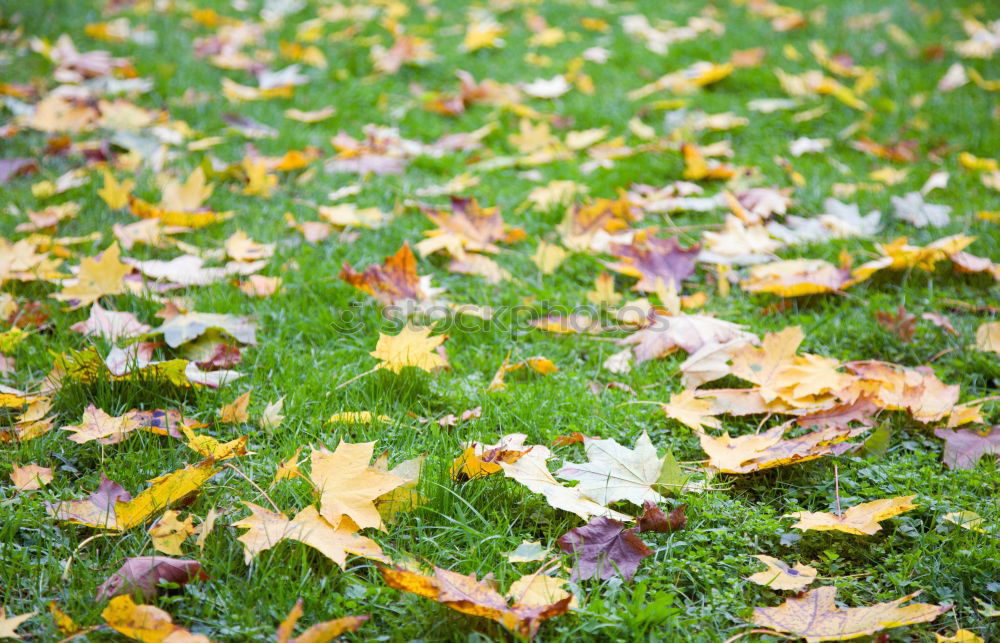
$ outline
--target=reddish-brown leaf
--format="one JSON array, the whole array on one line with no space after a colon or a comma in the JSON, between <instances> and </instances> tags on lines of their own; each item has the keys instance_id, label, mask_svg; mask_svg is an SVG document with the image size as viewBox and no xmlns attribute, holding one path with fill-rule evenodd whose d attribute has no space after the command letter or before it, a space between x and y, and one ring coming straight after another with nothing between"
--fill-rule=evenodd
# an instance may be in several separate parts
<instances>
[{"instance_id":1,"label":"reddish-brown leaf","mask_svg":"<svg viewBox=\"0 0 1000 643\"><path fill-rule=\"evenodd\" d=\"M640 280L633 286L633 290L645 292L656 292L658 288L670 288L672 283L677 292L681 290L681 282L693 273L700 245L696 245L686 249L681 248L676 238L664 239L649 237L643 244L633 243L629 245L614 243L610 245L611 253L618 258L618 262L607 264L608 268L629 276L635 277ZM662 285L657 284L662 280Z\"/></svg>"},{"instance_id":2,"label":"reddish-brown leaf","mask_svg":"<svg viewBox=\"0 0 1000 643\"><path fill-rule=\"evenodd\" d=\"M1000 460L1000 425L994 425L986 434L967 429L952 430L944 428L934 430L936 436L946 441L943 454L943 462L949 469L970 469L975 467L980 458L986 455L996 455Z\"/></svg>"},{"instance_id":3,"label":"reddish-brown leaf","mask_svg":"<svg viewBox=\"0 0 1000 643\"><path fill-rule=\"evenodd\" d=\"M597 517L586 525L572 529L560 537L557 541L562 551L577 555L570 579L575 581L598 577L606 580L618 574L628 581L634 576L642 559L651 555L652 551L637 534L635 528L624 529L623 523L606 517Z\"/></svg>"},{"instance_id":4,"label":"reddish-brown leaf","mask_svg":"<svg viewBox=\"0 0 1000 643\"><path fill-rule=\"evenodd\" d=\"M646 500L643 504L643 514L637 518L638 531L643 532L653 531L662 532L676 531L681 529L687 524L686 509L687 504L682 504L675 508L667 515L656 503Z\"/></svg>"},{"instance_id":5,"label":"reddish-brown leaf","mask_svg":"<svg viewBox=\"0 0 1000 643\"><path fill-rule=\"evenodd\" d=\"M870 397L862 396L852 402L838 404L827 409L800 416L795 419L796 424L805 427L817 426L822 428L833 427L840 429L847 429L851 422L857 422L865 426L872 426L874 415L880 408Z\"/></svg>"},{"instance_id":6,"label":"reddish-brown leaf","mask_svg":"<svg viewBox=\"0 0 1000 643\"><path fill-rule=\"evenodd\" d=\"M420 287L420 280L416 270L416 259L407 242L394 255L387 257L383 264L371 264L361 273L356 272L349 264L345 263L339 277L348 283L373 296L386 305L398 304L407 300L421 301L425 296Z\"/></svg>"},{"instance_id":7,"label":"reddish-brown leaf","mask_svg":"<svg viewBox=\"0 0 1000 643\"><path fill-rule=\"evenodd\" d=\"M130 558L111 576L98 587L95 602L119 594L130 593L141 599L150 599L156 596L158 590L157 585L161 582L176 583L182 585L194 580L206 580L210 577L203 571L199 562L194 560L172 558L164 556L145 556Z\"/></svg>"},{"instance_id":8,"label":"reddish-brown leaf","mask_svg":"<svg viewBox=\"0 0 1000 643\"><path fill-rule=\"evenodd\" d=\"M909 343L912 339L916 331L916 316L908 312L903 305L900 305L896 314L885 311L880 311L876 312L876 320L881 326L890 332L894 333L904 343Z\"/></svg>"}]
</instances>

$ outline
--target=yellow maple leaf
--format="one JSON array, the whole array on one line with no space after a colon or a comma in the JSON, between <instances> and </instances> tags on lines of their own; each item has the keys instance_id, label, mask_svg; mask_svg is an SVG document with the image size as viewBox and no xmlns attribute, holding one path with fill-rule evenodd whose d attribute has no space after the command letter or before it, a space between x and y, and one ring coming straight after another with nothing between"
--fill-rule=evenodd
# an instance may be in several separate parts
<instances>
[{"instance_id":1,"label":"yellow maple leaf","mask_svg":"<svg viewBox=\"0 0 1000 643\"><path fill-rule=\"evenodd\" d=\"M249 157L245 157L243 163L243 168L246 174L247 184L244 188L243 193L247 195L258 196L265 199L270 198L272 190L277 184L277 177L268 173L266 164L261 161Z\"/></svg>"},{"instance_id":2,"label":"yellow maple leaf","mask_svg":"<svg viewBox=\"0 0 1000 643\"><path fill-rule=\"evenodd\" d=\"M404 480L404 484L376 498L375 503L380 514L386 523L391 523L397 513L415 508L427 500L416 491L426 456L426 454L401 462L395 468L389 469L388 462L388 452L384 452L372 465L375 470L387 472Z\"/></svg>"},{"instance_id":3,"label":"yellow maple leaf","mask_svg":"<svg viewBox=\"0 0 1000 643\"><path fill-rule=\"evenodd\" d=\"M704 427L721 428L721 422L712 413L712 403L706 399L698 398L694 390L687 389L678 394L673 394L668 402L660 406L666 415L697 431L702 431Z\"/></svg>"},{"instance_id":4,"label":"yellow maple leaf","mask_svg":"<svg viewBox=\"0 0 1000 643\"><path fill-rule=\"evenodd\" d=\"M602 272L595 280L595 286L594 290L587 293L588 301L598 306L602 305L613 306L619 303L623 296L615 291L614 282L614 278L606 272Z\"/></svg>"},{"instance_id":5,"label":"yellow maple leaf","mask_svg":"<svg viewBox=\"0 0 1000 643\"><path fill-rule=\"evenodd\" d=\"M120 250L116 240L104 251L99 259L91 257L85 258L81 261L77 277L71 285L65 286L61 292L52 295L56 300L73 302L70 309L88 306L103 296L125 293L124 277L132 271L132 267L120 261Z\"/></svg>"},{"instance_id":6,"label":"yellow maple leaf","mask_svg":"<svg viewBox=\"0 0 1000 643\"><path fill-rule=\"evenodd\" d=\"M548 375L559 370L557 366L549 359L541 356L537 356L526 358L522 361L511 364L509 353L486 389L488 392L501 391L506 389L506 384L504 380L506 374L527 367L542 375Z\"/></svg>"},{"instance_id":7,"label":"yellow maple leaf","mask_svg":"<svg viewBox=\"0 0 1000 643\"><path fill-rule=\"evenodd\" d=\"M260 243L255 241L242 231L237 231L230 236L226 241L224 245L227 254L236 261L247 262L270 258L274 252L274 245Z\"/></svg>"},{"instance_id":8,"label":"yellow maple leaf","mask_svg":"<svg viewBox=\"0 0 1000 643\"><path fill-rule=\"evenodd\" d=\"M759 607L754 609L753 624L782 632L787 632L811 642L845 640L875 633L884 629L931 621L952 608L950 606L916 603L900 606L916 596L919 592L914 593L893 601L860 608L839 609L835 603L836 587L828 586L812 590L800 596L788 599L780 606L771 608Z\"/></svg>"},{"instance_id":9,"label":"yellow maple leaf","mask_svg":"<svg viewBox=\"0 0 1000 643\"><path fill-rule=\"evenodd\" d=\"M247 391L231 403L223 406L219 412L220 421L227 423L244 423L249 420L248 407L252 391Z\"/></svg>"},{"instance_id":10,"label":"yellow maple leaf","mask_svg":"<svg viewBox=\"0 0 1000 643\"><path fill-rule=\"evenodd\" d=\"M567 580L553 576L537 573L526 574L512 583L505 595L509 599L518 604L529 606L543 607L570 598L569 608L578 608L579 603L576 597L564 588Z\"/></svg>"},{"instance_id":11,"label":"yellow maple leaf","mask_svg":"<svg viewBox=\"0 0 1000 643\"><path fill-rule=\"evenodd\" d=\"M987 322L980 325L977 329L976 333L975 346L977 350L1000 354L1000 322Z\"/></svg>"},{"instance_id":12,"label":"yellow maple leaf","mask_svg":"<svg viewBox=\"0 0 1000 643\"><path fill-rule=\"evenodd\" d=\"M558 601L540 606L532 603L524 604L518 602L508 605L507 597L500 595L489 581L477 579L475 575L467 576L435 567L433 575L425 575L401 567L389 568L379 566L379 570L388 586L431 599L462 613L488 618L499 623L523 640L531 640L544 620L567 612L573 597L568 593ZM538 592L531 598L539 599Z\"/></svg>"},{"instance_id":13,"label":"yellow maple leaf","mask_svg":"<svg viewBox=\"0 0 1000 643\"><path fill-rule=\"evenodd\" d=\"M552 274L567 257L569 253L558 245L540 241L534 254L532 260L541 272L546 275Z\"/></svg>"},{"instance_id":14,"label":"yellow maple leaf","mask_svg":"<svg viewBox=\"0 0 1000 643\"><path fill-rule=\"evenodd\" d=\"M733 352L731 373L738 377L762 386L772 381L787 361L794 357L804 337L801 327L791 325L778 332L766 334L760 346L744 345L737 351Z\"/></svg>"},{"instance_id":15,"label":"yellow maple leaf","mask_svg":"<svg viewBox=\"0 0 1000 643\"><path fill-rule=\"evenodd\" d=\"M234 212L218 212L207 210L200 210L191 212L168 210L154 205L136 197L129 196L129 208L133 215L142 219L156 219L166 226L178 226L186 228L201 228L232 217Z\"/></svg>"},{"instance_id":16,"label":"yellow maple leaf","mask_svg":"<svg viewBox=\"0 0 1000 643\"><path fill-rule=\"evenodd\" d=\"M276 473L270 487L272 487L282 480L289 480L300 477L304 477L299 468L300 464L299 457L302 447L300 446L290 458L279 462Z\"/></svg>"},{"instance_id":17,"label":"yellow maple leaf","mask_svg":"<svg viewBox=\"0 0 1000 643\"><path fill-rule=\"evenodd\" d=\"M195 434L190 427L182 424L180 428L188 440L187 446L204 457L220 461L247 454L246 444L249 436L242 436L225 444L210 436Z\"/></svg>"},{"instance_id":18,"label":"yellow maple leaf","mask_svg":"<svg viewBox=\"0 0 1000 643\"><path fill-rule=\"evenodd\" d=\"M194 211L202 207L203 202L214 192L214 184L207 183L204 170L199 166L190 174L184 183L171 179L164 183L159 207L165 210Z\"/></svg>"},{"instance_id":19,"label":"yellow maple leaf","mask_svg":"<svg viewBox=\"0 0 1000 643\"><path fill-rule=\"evenodd\" d=\"M9 353L19 344L31 334L16 326L12 326L9 330L0 333L0 353Z\"/></svg>"},{"instance_id":20,"label":"yellow maple leaf","mask_svg":"<svg viewBox=\"0 0 1000 643\"><path fill-rule=\"evenodd\" d=\"M196 532L193 522L193 516L189 515L185 521L178 520L179 512L172 510L168 510L163 515L148 531L150 537L156 550L173 556L184 556L180 546L184 541Z\"/></svg>"},{"instance_id":21,"label":"yellow maple leaf","mask_svg":"<svg viewBox=\"0 0 1000 643\"><path fill-rule=\"evenodd\" d=\"M331 641L343 633L349 631L355 631L368 619L370 615L348 616L318 623L310 627L297 637L291 638L292 633L296 624L303 614L301 597L288 615L280 624L276 632L276 643L323 643Z\"/></svg>"},{"instance_id":22,"label":"yellow maple leaf","mask_svg":"<svg viewBox=\"0 0 1000 643\"><path fill-rule=\"evenodd\" d=\"M14 465L10 477L18 492L39 489L53 480L53 473L51 468L44 467L34 464L30 464L22 466Z\"/></svg>"},{"instance_id":23,"label":"yellow maple leaf","mask_svg":"<svg viewBox=\"0 0 1000 643\"><path fill-rule=\"evenodd\" d=\"M802 530L816 530L821 531L834 530L859 535L871 535L882 529L879 522L916 508L918 505L911 501L916 495L911 495L887 499L881 499L848 508L839 516L829 512L810 512L804 511L787 514L783 517L791 517L799 519L792 527Z\"/></svg>"},{"instance_id":24,"label":"yellow maple leaf","mask_svg":"<svg viewBox=\"0 0 1000 643\"><path fill-rule=\"evenodd\" d=\"M446 335L430 336L433 326L418 327L409 322L396 336L381 334L375 349L369 354L382 361L376 368L387 369L398 374L403 368L412 366L430 372L447 364L444 358L434 350L446 339Z\"/></svg>"},{"instance_id":25,"label":"yellow maple leaf","mask_svg":"<svg viewBox=\"0 0 1000 643\"><path fill-rule=\"evenodd\" d=\"M150 487L128 502L117 501L114 512L119 530L125 530L140 524L153 515L201 488L205 482L219 471L212 459L207 459L197 464L190 465L165 475L152 479Z\"/></svg>"},{"instance_id":26,"label":"yellow maple leaf","mask_svg":"<svg viewBox=\"0 0 1000 643\"><path fill-rule=\"evenodd\" d=\"M0 607L0 638L9 638L21 640L21 637L15 631L19 625L36 615L36 612L31 612L19 615L7 617L5 608Z\"/></svg>"},{"instance_id":27,"label":"yellow maple leaf","mask_svg":"<svg viewBox=\"0 0 1000 643\"><path fill-rule=\"evenodd\" d=\"M191 643L211 643L207 637L193 634L184 628L173 624L171 614L153 605L136 604L130 595L124 594L112 598L101 614L110 627L131 639L148 643L172 643L176 642Z\"/></svg>"},{"instance_id":28,"label":"yellow maple leaf","mask_svg":"<svg viewBox=\"0 0 1000 643\"><path fill-rule=\"evenodd\" d=\"M389 423L393 422L392 418L384 414L374 415L369 411L345 411L332 414L326 423L363 424L370 424L376 419L381 422Z\"/></svg>"},{"instance_id":29,"label":"yellow maple leaf","mask_svg":"<svg viewBox=\"0 0 1000 643\"><path fill-rule=\"evenodd\" d=\"M484 48L494 48L502 46L503 42L500 38L506 31L505 27L491 19L477 20L469 23L463 41L463 49L469 53L477 51Z\"/></svg>"},{"instance_id":30,"label":"yellow maple leaf","mask_svg":"<svg viewBox=\"0 0 1000 643\"><path fill-rule=\"evenodd\" d=\"M785 426L780 425L761 433L732 437L727 432L718 438L702 433L698 433L702 449L709 455L709 466L724 473L745 474L780 466L803 462L832 454L838 453L838 444L867 430L867 428L849 429L831 426L793 438L784 439Z\"/></svg>"},{"instance_id":31,"label":"yellow maple leaf","mask_svg":"<svg viewBox=\"0 0 1000 643\"><path fill-rule=\"evenodd\" d=\"M821 259L792 259L751 266L749 279L740 283L747 292L774 294L783 297L794 297L806 295L838 292L850 285L849 272Z\"/></svg>"},{"instance_id":32,"label":"yellow maple leaf","mask_svg":"<svg viewBox=\"0 0 1000 643\"><path fill-rule=\"evenodd\" d=\"M256 555L277 545L284 540L295 540L318 550L342 568L346 568L346 557L348 553L383 562L388 562L377 543L366 537L357 534L358 526L349 519L342 520L336 528L322 517L314 506L307 507L290 520L282 513L271 511L248 502L247 507L253 512L250 516L234 523L234 527L245 528L249 530L237 539L244 544L245 559L248 564Z\"/></svg>"},{"instance_id":33,"label":"yellow maple leaf","mask_svg":"<svg viewBox=\"0 0 1000 643\"><path fill-rule=\"evenodd\" d=\"M816 569L810 566L799 563L793 567L775 558L765 555L754 555L769 568L764 571L758 572L746 578L750 581L777 590L792 590L797 591L806 587L816 579L818 573Z\"/></svg>"},{"instance_id":34,"label":"yellow maple leaf","mask_svg":"<svg viewBox=\"0 0 1000 643\"><path fill-rule=\"evenodd\" d=\"M80 444L94 440L98 441L102 444L114 444L122 441L133 431L140 428L141 424L131 412L118 417L113 417L91 404L84 411L81 424L61 427L62 430L71 431L70 440Z\"/></svg>"},{"instance_id":35,"label":"yellow maple leaf","mask_svg":"<svg viewBox=\"0 0 1000 643\"><path fill-rule=\"evenodd\" d=\"M962 629L958 629L954 635L946 637L940 634L935 633L935 639L936 643L985 643L985 639L980 637L970 630Z\"/></svg>"},{"instance_id":36,"label":"yellow maple leaf","mask_svg":"<svg viewBox=\"0 0 1000 643\"><path fill-rule=\"evenodd\" d=\"M104 187L96 192L111 209L119 209L125 207L128 203L130 194L135 184L134 180L129 179L119 182L106 168L103 172L104 183Z\"/></svg>"},{"instance_id":37,"label":"yellow maple leaf","mask_svg":"<svg viewBox=\"0 0 1000 643\"><path fill-rule=\"evenodd\" d=\"M311 479L320 494L320 514L335 528L340 525L343 518L347 517L360 528L385 528L374 501L381 496L405 484L406 480L386 471L381 471L368 465L372 458L375 442L353 444L341 441L334 452L314 450L311 455Z\"/></svg>"},{"instance_id":38,"label":"yellow maple leaf","mask_svg":"<svg viewBox=\"0 0 1000 643\"><path fill-rule=\"evenodd\" d=\"M973 511L963 510L964 511L950 512L942 515L941 519L945 521L950 522L966 529L983 533L988 533L982 527L984 520L980 515Z\"/></svg>"}]
</instances>

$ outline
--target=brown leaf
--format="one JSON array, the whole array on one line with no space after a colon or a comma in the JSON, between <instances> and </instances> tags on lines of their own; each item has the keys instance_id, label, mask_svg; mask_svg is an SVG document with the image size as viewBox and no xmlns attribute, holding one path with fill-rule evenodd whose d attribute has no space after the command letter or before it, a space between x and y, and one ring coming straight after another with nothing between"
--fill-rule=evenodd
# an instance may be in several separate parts
<instances>
[{"instance_id":1,"label":"brown leaf","mask_svg":"<svg viewBox=\"0 0 1000 643\"><path fill-rule=\"evenodd\" d=\"M922 313L921 318L932 323L938 327L943 329L953 336L958 336L958 332L951 323L949 319L944 315L936 313Z\"/></svg>"},{"instance_id":2,"label":"brown leaf","mask_svg":"<svg viewBox=\"0 0 1000 643\"><path fill-rule=\"evenodd\" d=\"M14 177L25 175L38 171L39 167L36 159L25 157L8 158L0 159L0 185L6 184Z\"/></svg>"},{"instance_id":3,"label":"brown leaf","mask_svg":"<svg viewBox=\"0 0 1000 643\"><path fill-rule=\"evenodd\" d=\"M1000 460L1000 424L983 433L967 429L952 430L944 428L935 429L934 434L945 441L943 461L948 468L961 470L974 468L979 459L986 455L996 455Z\"/></svg>"},{"instance_id":4,"label":"brown leaf","mask_svg":"<svg viewBox=\"0 0 1000 643\"><path fill-rule=\"evenodd\" d=\"M10 477L18 492L20 492L39 489L53 480L53 473L51 468L41 466L34 464L29 464L22 466L14 465Z\"/></svg>"},{"instance_id":5,"label":"brown leaf","mask_svg":"<svg viewBox=\"0 0 1000 643\"><path fill-rule=\"evenodd\" d=\"M631 289L644 292L655 292L659 289L674 287L678 293L681 289L681 282L694 273L695 265L700 246L697 245L687 249L682 249L676 238L664 239L649 237L642 244L634 242L630 245L615 243L610 244L611 253L618 258L618 262L606 264L609 269L640 279Z\"/></svg>"},{"instance_id":6,"label":"brown leaf","mask_svg":"<svg viewBox=\"0 0 1000 643\"><path fill-rule=\"evenodd\" d=\"M496 253L500 250L496 243L500 241L511 242L525 238L525 232L519 228L508 230L496 206L483 209L474 198L470 199L451 196L451 212L425 207L420 208L428 218L437 225L436 229L424 233L428 238L419 242L416 246L421 255L425 256L441 249L445 249L451 254L457 256L463 249L472 252L485 252Z\"/></svg>"},{"instance_id":7,"label":"brown leaf","mask_svg":"<svg viewBox=\"0 0 1000 643\"><path fill-rule=\"evenodd\" d=\"M235 424L245 423L249 421L248 408L252 391L247 391L231 403L223 406L219 411L219 417L221 422Z\"/></svg>"},{"instance_id":8,"label":"brown leaf","mask_svg":"<svg viewBox=\"0 0 1000 643\"><path fill-rule=\"evenodd\" d=\"M912 339L916 331L916 316L908 312L903 305L900 305L896 314L890 312L882 311L876 312L876 320L882 327L896 335L904 343L909 343Z\"/></svg>"},{"instance_id":9,"label":"brown leaf","mask_svg":"<svg viewBox=\"0 0 1000 643\"><path fill-rule=\"evenodd\" d=\"M239 364L242 360L241 350L237 344L225 341L216 343L212 347L212 352L206 359L196 362L197 366L204 371L213 371L230 369Z\"/></svg>"},{"instance_id":10,"label":"brown leaf","mask_svg":"<svg viewBox=\"0 0 1000 643\"><path fill-rule=\"evenodd\" d=\"M556 541L564 552L575 554L576 559L570 578L575 581L583 580L597 577L606 580L619 573L625 580L630 580L637 570L642 559L652 555L653 551L638 537L635 528L624 529L623 523L606 517L597 517L586 525L571 529Z\"/></svg>"},{"instance_id":11,"label":"brown leaf","mask_svg":"<svg viewBox=\"0 0 1000 643\"><path fill-rule=\"evenodd\" d=\"M686 509L687 504L682 504L672 510L668 515L655 503L646 500L643 504L643 514L637 518L639 532L653 531L662 532L670 532L682 529L687 524Z\"/></svg>"},{"instance_id":12,"label":"brown leaf","mask_svg":"<svg viewBox=\"0 0 1000 643\"><path fill-rule=\"evenodd\" d=\"M208 580L209 576L203 571L200 563L196 560L172 558L165 556L145 556L130 558L111 576L98 587L95 602L120 594L129 593L140 599L150 599L156 596L158 592L157 585L161 582L174 583L182 585L195 580Z\"/></svg>"},{"instance_id":13,"label":"brown leaf","mask_svg":"<svg viewBox=\"0 0 1000 643\"><path fill-rule=\"evenodd\" d=\"M635 345L634 349L636 364L668 355L679 349L693 354L708 345L724 345L737 342L755 340L754 336L744 331L744 326L712 317L700 315L682 315L671 316L656 316L648 326L619 341L619 345Z\"/></svg>"},{"instance_id":14,"label":"brown leaf","mask_svg":"<svg viewBox=\"0 0 1000 643\"><path fill-rule=\"evenodd\" d=\"M872 426L874 422L874 414L879 410L879 406L873 402L871 398L866 396L861 396L852 402L846 403L841 403L820 411L812 411L794 418L795 424L804 427L814 426L823 428L834 427L840 429L847 429L851 422L857 422L868 427Z\"/></svg>"},{"instance_id":15,"label":"brown leaf","mask_svg":"<svg viewBox=\"0 0 1000 643\"><path fill-rule=\"evenodd\" d=\"M568 435L564 435L556 436L551 443L555 446L566 446L577 443L581 443L582 444L587 436L586 436L580 432L575 432ZM591 438L595 440L600 438Z\"/></svg>"},{"instance_id":16,"label":"brown leaf","mask_svg":"<svg viewBox=\"0 0 1000 643\"><path fill-rule=\"evenodd\" d=\"M349 264L344 263L339 277L353 286L375 297L385 305L399 304L408 300L421 301L427 298L421 287L420 280L416 270L416 260L407 242L394 255L387 257L383 264L371 264L361 273L356 272Z\"/></svg>"}]
</instances>

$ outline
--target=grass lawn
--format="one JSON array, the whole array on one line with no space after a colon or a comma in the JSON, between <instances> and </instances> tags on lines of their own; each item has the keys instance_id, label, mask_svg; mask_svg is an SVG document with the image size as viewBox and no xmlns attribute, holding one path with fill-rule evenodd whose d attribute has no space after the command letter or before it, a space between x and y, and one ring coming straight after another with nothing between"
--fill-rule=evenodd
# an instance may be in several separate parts
<instances>
[{"instance_id":1,"label":"grass lawn","mask_svg":"<svg viewBox=\"0 0 1000 643\"><path fill-rule=\"evenodd\" d=\"M317 501L307 481L296 478L270 486L280 463L313 446L376 441L375 453L388 452L390 466L427 454L417 490L426 501L380 530L364 530L395 561L413 559L479 578L491 573L502 589L540 563L511 563L505 555L527 539L557 551L556 538L585 522L502 474L456 483L449 470L468 440L491 444L514 432L554 451L548 468L585 460L582 445L552 446L554 437L579 432L632 446L643 432L692 471L707 463L696 434L655 405L682 391L682 350L614 374L604 364L632 330L619 326L596 335L548 332L528 325L525 318L584 307L611 254L574 251L549 275L532 260L540 243L561 244L566 203L544 208L527 200L533 190L558 179L585 187L580 202L681 180L686 168L678 143L730 147L737 176L729 181L698 180L706 196L756 187L792 189L788 214L814 219L831 196L883 214L874 234L783 246L774 255L860 264L878 257L877 245L904 236L919 247L956 233L976 237L965 252L1000 262L1000 183L985 185L990 169L963 166L961 154L1000 159L1000 94L972 81L947 92L937 86L953 63L988 80L1000 78L999 56L961 57L969 25L1000 20L995 2L791 1L805 25L782 32L773 23L796 16L750 0L466 2L438 0L341 5L328 0L75 2L9 0L0 6L1 158L35 158L38 171L0 184L0 234L10 242L25 238L26 213L73 201L80 212L41 233L97 239L37 245L63 259L63 273L110 247L113 225L139 221L127 208L112 209L99 194L105 165L144 201L158 202L164 175L181 180L202 166L216 187L204 205L232 218L172 237L205 250L219 250L237 230L275 249L260 274L282 278L281 289L267 297L247 296L228 279L160 294L149 291L103 296L100 304L158 327L164 297L183 296L193 311L255 317L258 343L242 349L241 378L218 389L169 385L154 377L85 382L69 377L51 395L54 430L32 440L0 442L0 603L10 615L39 612L16 631L29 641L64 638L46 607L52 600L82 628L104 624L96 588L129 557L156 554L148 530L156 516L119 534L55 520L45 504L86 497L105 475L135 495L154 478L200 460L184 441L139 430L118 444L73 443L59 427L78 424L90 404L116 417L132 410L174 409L209 426L197 430L225 442L247 434L250 454L232 459L182 511L198 524L213 509L220 515L201 552L192 537L181 549L211 576L150 599L180 626L218 641L267 640L301 597L306 625L355 613L372 616L349 640L509 641L505 628L387 586L373 561L351 557L345 571L315 549L287 541L246 562L236 522L248 516L245 501L293 514ZM930 641L964 628L989 641L1000 637L1000 578L1000 459L987 455L970 468L949 470L942 462L944 417L923 423L904 411L885 410L875 422L889 431L886 448L859 450L744 475L717 474L705 493L683 493L665 506L687 503L687 524L681 531L641 534L652 551L633 578L571 582L580 606L541 625L538 640L723 640L752 628L753 607L779 605L792 594L748 582L760 553L817 568L817 586L835 585L841 607L861 607L922 591L918 601L955 606L934 621L886 631L890 641ZM974 348L977 327L997 320L998 288L990 273L962 273L945 260L932 269L885 269L843 291L789 297L749 292L737 282L722 293L715 265L701 262L679 294L707 293L701 312L737 323L758 336L799 325L805 336L800 350L840 361L876 360L929 369L945 384L961 386L959 403L994 396L1000 387L1000 354ZM448 190L429 191L465 173L479 181L451 192L500 209L505 222L527 233L492 256L511 277L493 285L483 277L452 272L445 252L417 257L417 267L450 302L493 307L494 321L465 316L438 321L451 367L437 372L381 370L337 388L371 367L378 335L400 331L378 300L338 278L344 263L363 270L434 229L417 204L448 208ZM76 146L67 155L44 152L64 131L14 125L60 84L55 64L30 39L52 42L68 33L81 53L101 48L127 60L150 87L123 99L159 111L176 135L159 160L150 126L127 131L128 112L68 135ZM19 311L35 301L48 319L5 353L15 363L0 384L37 392L59 355L94 347L103 358L115 343L70 330L89 314L54 298L60 283L21 280L5 272L2 288ZM398 128L400 137L424 143L491 125L479 148L418 154L397 174L325 172L338 131L360 140L367 124ZM875 536L792 529L791 511L824 511L914 493L918 508L886 521ZM568 92L504 105L473 103L451 116L427 106L458 94L457 70L511 85L568 74ZM298 62L307 80L288 96L241 102L223 96L222 78L257 88L252 72L213 65L225 54L277 71L296 61L291 45L317 48L327 66ZM761 46L767 56L691 93L663 90L632 100L627 94L671 72ZM706 211L645 212L633 225L691 246L726 220L725 204ZM318 221L316 206L349 203L393 214L383 228L337 227L325 241L309 242L285 220ZM302 169L269 172L278 180L269 195L247 194L241 166L251 147L268 158L314 146L319 156ZM606 127L604 141L533 163L514 133L546 123L554 137ZM862 68L875 71L853 107L829 93L789 96L774 70L798 75L814 69L852 89ZM923 198L952 209L945 225L921 227L895 216L891 198L919 191L932 174L944 171L949 180ZM392 17L408 36L426 39L436 57L380 73L372 55L394 43ZM512 362L543 355L559 368L547 376L523 369L507 374L505 391L486 390L508 353ZM655 39L625 32L631 16L645 16L657 37L675 38L677 25L717 25L654 51ZM503 29L501 46L466 51L467 30L490 14ZM54 479L38 491L19 491L8 477L15 465L51 467ZM733 437L776 426L786 418L763 414L718 417ZM917 319L908 342L875 319L902 306ZM258 39L230 52L214 50L234 24L256 26ZM220 423L217 411L250 390L249 422ZM78 167L88 181L53 196L38 186ZM692 125L699 112L745 117L745 125L719 130ZM136 244L122 256L169 260L191 250ZM613 272L616 293L665 305L663 294L635 292L635 278ZM262 429L258 420L268 402L285 399L280 426ZM962 510L981 515L983 530L963 529L942 517ZM830 140L819 152L793 156L788 146L801 137ZM94 24L127 18L130 34L110 41ZM329 108L335 113L313 124L291 119L284 111ZM333 413L370 411L372 423L328 422ZM989 399L976 430L1000 422L1000 404ZM600 159L601 145L617 137L632 151ZM479 407L482 414L448 427L436 419ZM752 101L792 98L787 108L761 112ZM78 640L115 640L122 637L104 626ZM920 317L925 312L947 316L954 333ZM814 41L840 57L822 68ZM732 374L705 388L748 386ZM634 516L639 508L622 501L613 507ZM156 360L181 354L160 345ZM591 311L610 326L614 311ZM730 272L745 279L750 267L733 265ZM263 124L273 136L247 138ZM856 148L866 138L889 147ZM22 410L14 404L1 430ZM188 147L213 136L216 145ZM334 202L329 193L354 187Z\"/></svg>"}]
</instances>

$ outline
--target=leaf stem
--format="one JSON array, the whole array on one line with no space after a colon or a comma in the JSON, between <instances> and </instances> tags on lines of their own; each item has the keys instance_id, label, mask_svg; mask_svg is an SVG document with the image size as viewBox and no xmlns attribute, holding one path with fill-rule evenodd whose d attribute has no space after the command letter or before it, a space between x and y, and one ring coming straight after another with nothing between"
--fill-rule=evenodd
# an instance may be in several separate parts
<instances>
[{"instance_id":1,"label":"leaf stem","mask_svg":"<svg viewBox=\"0 0 1000 643\"><path fill-rule=\"evenodd\" d=\"M842 518L841 506L839 492L839 472L838 465L834 463L835 483L835 490L836 510L838 521Z\"/></svg>"},{"instance_id":2,"label":"leaf stem","mask_svg":"<svg viewBox=\"0 0 1000 643\"><path fill-rule=\"evenodd\" d=\"M226 462L223 467L229 468L252 485L269 503L276 512L283 513L281 510L265 491L250 478L235 466L232 463Z\"/></svg>"},{"instance_id":3,"label":"leaf stem","mask_svg":"<svg viewBox=\"0 0 1000 643\"><path fill-rule=\"evenodd\" d=\"M378 370L380 366L375 366L369 370L355 376L343 382L337 386L334 390L339 390L351 383Z\"/></svg>"}]
</instances>

